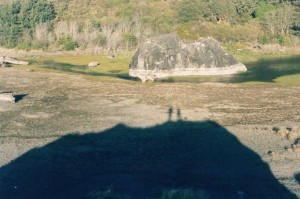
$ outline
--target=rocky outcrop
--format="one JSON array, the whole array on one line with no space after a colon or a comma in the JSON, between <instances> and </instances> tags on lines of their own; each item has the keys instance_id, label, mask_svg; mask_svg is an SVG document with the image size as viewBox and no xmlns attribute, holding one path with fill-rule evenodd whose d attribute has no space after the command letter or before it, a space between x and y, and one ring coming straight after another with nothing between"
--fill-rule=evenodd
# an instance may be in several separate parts
<instances>
[{"instance_id":1,"label":"rocky outcrop","mask_svg":"<svg viewBox=\"0 0 300 199\"><path fill-rule=\"evenodd\" d=\"M247 70L245 66L235 60L233 56L226 52L216 40L212 38L204 38L192 43L184 43L176 34L167 35L151 39L142 44L134 55L131 62L129 72L129 76L140 78L143 82L148 81L152 81L157 78L161 78L169 76L207 75L224 75L233 74L238 72Z\"/></svg>"}]
</instances>

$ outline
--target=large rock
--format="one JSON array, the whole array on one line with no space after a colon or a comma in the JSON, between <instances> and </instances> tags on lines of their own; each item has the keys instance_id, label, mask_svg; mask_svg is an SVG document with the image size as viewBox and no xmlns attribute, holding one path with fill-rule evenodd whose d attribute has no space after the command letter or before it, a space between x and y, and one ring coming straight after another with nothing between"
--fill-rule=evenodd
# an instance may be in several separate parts
<instances>
[{"instance_id":1,"label":"large rock","mask_svg":"<svg viewBox=\"0 0 300 199\"><path fill-rule=\"evenodd\" d=\"M246 66L236 61L233 56L226 52L216 40L212 38L204 38L192 43L184 43L176 34L170 34L159 37L150 39L141 45L133 57L130 65L129 74L131 76L140 78L143 82L148 81L152 81L157 78L161 78L169 76L207 75L224 75L233 74L242 71L247 71Z\"/></svg>"}]
</instances>

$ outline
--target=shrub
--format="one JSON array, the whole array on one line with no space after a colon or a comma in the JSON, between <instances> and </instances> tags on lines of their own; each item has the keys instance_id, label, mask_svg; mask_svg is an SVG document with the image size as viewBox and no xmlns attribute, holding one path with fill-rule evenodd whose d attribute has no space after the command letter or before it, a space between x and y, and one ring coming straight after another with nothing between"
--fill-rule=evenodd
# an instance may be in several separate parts
<instances>
[{"instance_id":1,"label":"shrub","mask_svg":"<svg viewBox=\"0 0 300 199\"><path fill-rule=\"evenodd\" d=\"M128 33L124 33L122 36L122 43L126 46L127 50L128 48L132 48L137 45L137 40L136 36L132 33L130 32L126 32Z\"/></svg>"},{"instance_id":2,"label":"shrub","mask_svg":"<svg viewBox=\"0 0 300 199\"><path fill-rule=\"evenodd\" d=\"M68 41L70 42L65 43L64 48L64 50L69 51L73 50L78 47L77 43L73 41Z\"/></svg>"},{"instance_id":3,"label":"shrub","mask_svg":"<svg viewBox=\"0 0 300 199\"><path fill-rule=\"evenodd\" d=\"M93 41L93 44L99 46L105 46L106 44L106 37L102 34L100 32L100 35L99 33Z\"/></svg>"},{"instance_id":4,"label":"shrub","mask_svg":"<svg viewBox=\"0 0 300 199\"><path fill-rule=\"evenodd\" d=\"M177 14L179 18L179 22L182 23L186 23L190 22L197 21L202 18L205 14L204 11L206 10L205 7L204 3L202 1L194 0L182 0L184 1L180 2L177 8Z\"/></svg>"},{"instance_id":5,"label":"shrub","mask_svg":"<svg viewBox=\"0 0 300 199\"><path fill-rule=\"evenodd\" d=\"M196 26L196 24L192 23L186 23L188 24L184 24L177 27L176 32L181 38L189 40L197 40L199 36L198 33L198 29L196 28L196 30L192 27L196 27Z\"/></svg>"},{"instance_id":6,"label":"shrub","mask_svg":"<svg viewBox=\"0 0 300 199\"><path fill-rule=\"evenodd\" d=\"M30 42L26 41L22 41L24 42L19 43L17 47L19 49L26 50L27 51L31 50L32 47Z\"/></svg>"},{"instance_id":7,"label":"shrub","mask_svg":"<svg viewBox=\"0 0 300 199\"><path fill-rule=\"evenodd\" d=\"M62 35L58 40L57 42L58 46L62 46L64 50L70 51L73 50L78 47L78 44L74 41L71 39L71 37L64 35Z\"/></svg>"}]
</instances>

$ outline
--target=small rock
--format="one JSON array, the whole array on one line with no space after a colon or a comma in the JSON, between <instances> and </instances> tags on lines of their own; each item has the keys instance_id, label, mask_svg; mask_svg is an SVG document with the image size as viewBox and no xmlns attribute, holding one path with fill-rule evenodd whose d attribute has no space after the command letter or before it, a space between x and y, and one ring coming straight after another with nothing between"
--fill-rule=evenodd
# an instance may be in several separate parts
<instances>
[{"instance_id":1,"label":"small rock","mask_svg":"<svg viewBox=\"0 0 300 199\"><path fill-rule=\"evenodd\" d=\"M276 156L276 153L272 151L268 151L267 155L268 153L268 155L273 157Z\"/></svg>"},{"instance_id":2,"label":"small rock","mask_svg":"<svg viewBox=\"0 0 300 199\"><path fill-rule=\"evenodd\" d=\"M96 62L91 62L88 64L88 68L94 68L100 64L101 63L94 61Z\"/></svg>"},{"instance_id":3,"label":"small rock","mask_svg":"<svg viewBox=\"0 0 300 199\"><path fill-rule=\"evenodd\" d=\"M5 101L13 103L15 103L15 98L13 93L11 92L3 92L1 93L0 94L0 101Z\"/></svg>"},{"instance_id":4,"label":"small rock","mask_svg":"<svg viewBox=\"0 0 300 199\"><path fill-rule=\"evenodd\" d=\"M108 55L107 58L113 60L115 59L115 55Z\"/></svg>"},{"instance_id":5,"label":"small rock","mask_svg":"<svg viewBox=\"0 0 300 199\"><path fill-rule=\"evenodd\" d=\"M298 134L299 133L291 132L286 135L286 136L288 140L293 141L297 139L298 138Z\"/></svg>"},{"instance_id":6,"label":"small rock","mask_svg":"<svg viewBox=\"0 0 300 199\"><path fill-rule=\"evenodd\" d=\"M281 137L286 137L289 132L289 130L285 129L287 128L282 127L280 128L279 129L277 132Z\"/></svg>"}]
</instances>

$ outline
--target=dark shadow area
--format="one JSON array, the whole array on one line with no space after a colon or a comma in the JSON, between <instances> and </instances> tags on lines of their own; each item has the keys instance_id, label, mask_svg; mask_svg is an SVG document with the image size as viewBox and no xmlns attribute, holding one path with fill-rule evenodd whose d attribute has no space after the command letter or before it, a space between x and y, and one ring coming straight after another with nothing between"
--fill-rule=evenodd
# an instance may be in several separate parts
<instances>
[{"instance_id":1,"label":"dark shadow area","mask_svg":"<svg viewBox=\"0 0 300 199\"><path fill-rule=\"evenodd\" d=\"M13 65L8 63L3 63L0 67L2 66L3 67L9 68L13 67Z\"/></svg>"},{"instance_id":2,"label":"dark shadow area","mask_svg":"<svg viewBox=\"0 0 300 199\"><path fill-rule=\"evenodd\" d=\"M276 199L296 199L297 197L275 179L268 165L261 160L260 156L245 146L233 135L223 127L212 121L191 122L187 121L170 122L170 121L157 126L146 128L133 128L120 124L103 132L87 133L83 135L77 134L68 135L40 148L34 148L0 169L0 198L11 199L51 199L55 198L74 199L81 199L88 193L92 191L112 188L115 192L128 195L132 199L147 199L157 198L163 190L169 189L186 188L206 191L211 198L221 199L223 198L234 199L243 194L244 198L259 199L269 198Z\"/></svg>"},{"instance_id":3,"label":"dark shadow area","mask_svg":"<svg viewBox=\"0 0 300 199\"><path fill-rule=\"evenodd\" d=\"M17 95L14 95L15 99L15 101L16 103L22 100L23 100L24 97L28 96L28 94L21 94Z\"/></svg>"},{"instance_id":4,"label":"dark shadow area","mask_svg":"<svg viewBox=\"0 0 300 199\"><path fill-rule=\"evenodd\" d=\"M295 175L295 178L296 180L299 184L300 186L300 173L299 173Z\"/></svg>"},{"instance_id":5,"label":"dark shadow area","mask_svg":"<svg viewBox=\"0 0 300 199\"><path fill-rule=\"evenodd\" d=\"M287 75L300 74L300 56L292 56L294 57L271 58L267 58L256 61L255 62L245 63L248 71L246 72L233 75L211 76L207 76L195 77L191 76L187 77L171 77L163 79L155 80L158 82L165 82L169 83L178 82L191 82L195 83L208 82L212 82L235 83L241 83L254 81L263 82L273 82L276 78Z\"/></svg>"},{"instance_id":6,"label":"dark shadow area","mask_svg":"<svg viewBox=\"0 0 300 199\"><path fill-rule=\"evenodd\" d=\"M47 61L34 62L34 61L31 63L39 65L43 68L45 68L53 70L57 70L61 71L87 75L94 76L99 76L110 77L127 80L131 80L136 81L136 79L134 78L130 78L128 74L120 73L122 72L121 70L117 70L109 71L109 73L94 72L88 71L88 66L80 65L75 65L71 64L63 63L56 62L52 60L45 60Z\"/></svg>"}]
</instances>

